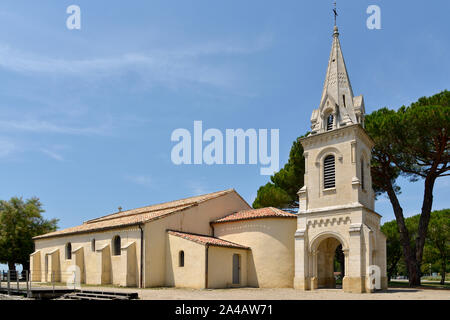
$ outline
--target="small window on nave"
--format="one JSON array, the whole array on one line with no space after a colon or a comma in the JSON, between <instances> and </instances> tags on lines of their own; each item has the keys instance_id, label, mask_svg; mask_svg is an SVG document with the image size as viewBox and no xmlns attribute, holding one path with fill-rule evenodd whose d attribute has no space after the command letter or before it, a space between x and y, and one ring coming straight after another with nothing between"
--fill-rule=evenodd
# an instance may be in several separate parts
<instances>
[{"instance_id":1,"label":"small window on nave","mask_svg":"<svg viewBox=\"0 0 450 320\"><path fill-rule=\"evenodd\" d=\"M67 260L71 260L72 258L72 247L70 242L69 241L66 245L65 250L65 257Z\"/></svg>"},{"instance_id":2,"label":"small window on nave","mask_svg":"<svg viewBox=\"0 0 450 320\"><path fill-rule=\"evenodd\" d=\"M113 239L113 255L116 256L121 255L121 239L119 235L116 235Z\"/></svg>"},{"instance_id":3,"label":"small window on nave","mask_svg":"<svg viewBox=\"0 0 450 320\"><path fill-rule=\"evenodd\" d=\"M185 260L184 251L180 251L179 254L179 267L184 267Z\"/></svg>"}]
</instances>

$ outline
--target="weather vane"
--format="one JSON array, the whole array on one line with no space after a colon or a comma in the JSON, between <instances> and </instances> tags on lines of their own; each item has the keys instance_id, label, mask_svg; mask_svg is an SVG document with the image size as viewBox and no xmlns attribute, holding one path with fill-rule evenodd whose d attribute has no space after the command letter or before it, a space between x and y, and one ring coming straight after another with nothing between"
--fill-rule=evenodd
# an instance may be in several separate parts
<instances>
[{"instance_id":1,"label":"weather vane","mask_svg":"<svg viewBox=\"0 0 450 320\"><path fill-rule=\"evenodd\" d=\"M336 7L336 0L334 3L333 13L334 11L334 23L336 27L336 20L338 15Z\"/></svg>"}]
</instances>

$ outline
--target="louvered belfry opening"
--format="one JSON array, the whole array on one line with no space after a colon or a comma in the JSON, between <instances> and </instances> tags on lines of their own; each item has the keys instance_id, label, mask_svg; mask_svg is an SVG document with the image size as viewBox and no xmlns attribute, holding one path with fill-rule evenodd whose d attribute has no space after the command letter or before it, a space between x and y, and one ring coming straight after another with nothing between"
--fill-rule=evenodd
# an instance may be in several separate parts
<instances>
[{"instance_id":1,"label":"louvered belfry opening","mask_svg":"<svg viewBox=\"0 0 450 320\"><path fill-rule=\"evenodd\" d=\"M326 189L335 187L335 157L332 155L330 155L325 158L324 163L324 188Z\"/></svg>"},{"instance_id":2,"label":"louvered belfry opening","mask_svg":"<svg viewBox=\"0 0 450 320\"><path fill-rule=\"evenodd\" d=\"M333 129L333 126L334 118L332 114L330 114L327 118L327 125L326 130L329 131Z\"/></svg>"}]
</instances>

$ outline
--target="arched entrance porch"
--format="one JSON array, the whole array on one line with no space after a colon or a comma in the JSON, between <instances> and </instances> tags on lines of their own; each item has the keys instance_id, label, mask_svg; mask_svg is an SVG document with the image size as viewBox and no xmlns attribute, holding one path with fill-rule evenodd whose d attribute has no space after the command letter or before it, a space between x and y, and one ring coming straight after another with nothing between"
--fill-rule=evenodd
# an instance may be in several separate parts
<instances>
[{"instance_id":1,"label":"arched entrance porch","mask_svg":"<svg viewBox=\"0 0 450 320\"><path fill-rule=\"evenodd\" d=\"M311 267L311 289L326 288L337 288L335 273L336 272L341 276L340 279L338 288L343 288L343 278L345 275L348 268L348 247L346 243L340 235L333 233L325 233L317 237L311 241L310 261Z\"/></svg>"}]
</instances>

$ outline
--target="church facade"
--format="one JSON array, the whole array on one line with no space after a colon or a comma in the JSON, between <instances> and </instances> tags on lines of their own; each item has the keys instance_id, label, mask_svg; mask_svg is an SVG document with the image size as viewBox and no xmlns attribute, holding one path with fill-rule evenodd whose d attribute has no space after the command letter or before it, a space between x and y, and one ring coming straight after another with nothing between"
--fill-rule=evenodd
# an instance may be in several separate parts
<instances>
[{"instance_id":1,"label":"church facade","mask_svg":"<svg viewBox=\"0 0 450 320\"><path fill-rule=\"evenodd\" d=\"M298 193L300 205L298 215L275 208L254 209L233 189L208 194L116 213L87 221L78 226L35 237L35 251L30 257L31 281L48 282L64 282L75 274L81 283L101 285L108 284L136 287L170 286L196 288L255 287L267 288L292 287L302 290L336 287L334 260L337 251L341 252L344 275L341 286L345 292L371 292L376 288L387 289L386 266L386 240L380 229L381 216L374 211L374 200L370 172L371 151L373 142L364 130L364 101L362 96L354 97L339 41L339 33L336 25L320 106L312 112L312 133L301 140L305 158L305 184Z\"/></svg>"}]
</instances>

